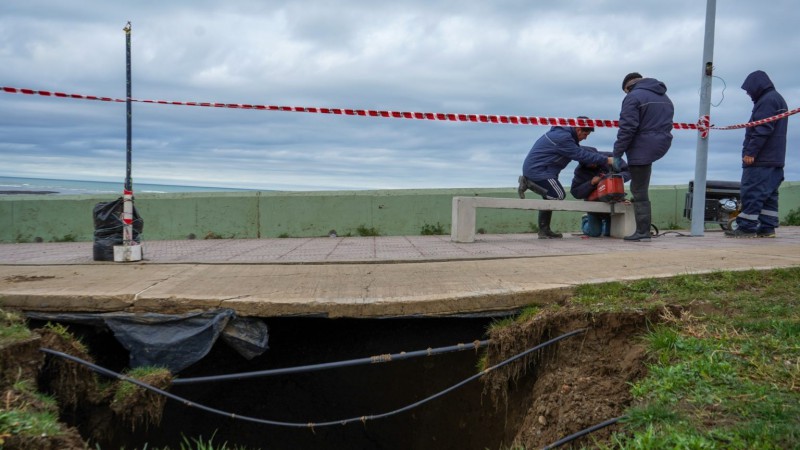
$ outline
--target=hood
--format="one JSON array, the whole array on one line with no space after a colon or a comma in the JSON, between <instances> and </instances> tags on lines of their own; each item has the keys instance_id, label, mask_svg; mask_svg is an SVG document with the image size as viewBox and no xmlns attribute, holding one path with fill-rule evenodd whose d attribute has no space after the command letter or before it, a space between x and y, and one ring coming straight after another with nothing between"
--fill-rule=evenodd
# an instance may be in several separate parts
<instances>
[{"instance_id":1,"label":"hood","mask_svg":"<svg viewBox=\"0 0 800 450\"><path fill-rule=\"evenodd\" d=\"M633 88L630 90L632 91L636 89L645 89L653 92L659 95L663 95L667 92L667 88L665 84L657 79L651 78L643 78L634 84Z\"/></svg>"},{"instance_id":2,"label":"hood","mask_svg":"<svg viewBox=\"0 0 800 450\"><path fill-rule=\"evenodd\" d=\"M764 92L771 88L775 88L767 74L760 69L749 74L746 78L741 87L751 98L754 102L758 100Z\"/></svg>"}]
</instances>

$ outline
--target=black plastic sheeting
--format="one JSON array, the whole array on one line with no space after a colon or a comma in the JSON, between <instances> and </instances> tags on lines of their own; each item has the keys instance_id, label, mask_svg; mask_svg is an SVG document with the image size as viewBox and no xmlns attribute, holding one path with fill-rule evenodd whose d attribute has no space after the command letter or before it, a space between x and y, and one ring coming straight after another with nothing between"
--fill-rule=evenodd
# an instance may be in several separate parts
<instances>
[{"instance_id":1,"label":"black plastic sheeting","mask_svg":"<svg viewBox=\"0 0 800 450\"><path fill-rule=\"evenodd\" d=\"M246 359L250 359L261 354L268 349L268 327L261 319L238 317L232 309L220 309L208 311L175 315L152 313L52 313L26 312L26 316L30 319L58 322L74 323L110 329L122 346L128 350L130 355L130 367L151 366L167 367L174 375L205 357L219 337Z\"/></svg>"},{"instance_id":2,"label":"black plastic sheeting","mask_svg":"<svg viewBox=\"0 0 800 450\"><path fill-rule=\"evenodd\" d=\"M123 245L123 229L124 223L122 218L124 203L124 198L120 197L114 201L97 203L93 208L94 232L93 259L96 261L114 261L114 246ZM141 243L141 234L143 230L143 220L134 205L133 210L133 219L132 226L133 230L132 237L136 243Z\"/></svg>"}]
</instances>

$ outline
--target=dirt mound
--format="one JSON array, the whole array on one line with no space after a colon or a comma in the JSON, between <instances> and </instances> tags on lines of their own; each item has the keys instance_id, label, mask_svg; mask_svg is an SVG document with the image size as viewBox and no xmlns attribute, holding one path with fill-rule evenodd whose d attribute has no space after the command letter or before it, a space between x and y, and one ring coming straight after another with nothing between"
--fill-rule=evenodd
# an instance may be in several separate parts
<instances>
[{"instance_id":1,"label":"dirt mound","mask_svg":"<svg viewBox=\"0 0 800 450\"><path fill-rule=\"evenodd\" d=\"M497 407L506 407L510 428L518 430L509 445L527 448L540 448L586 428L619 416L630 403L629 383L645 375L643 347L637 340L648 324L658 320L659 313L611 313L591 314L575 311L561 311L554 313L540 314L528 321L490 332L489 364L492 365L550 339L578 329L586 329L584 333L567 338L524 359L490 373L485 382L485 391L495 400ZM610 426L574 442L574 446L591 445L592 439L605 440L617 426Z\"/></svg>"}]
</instances>

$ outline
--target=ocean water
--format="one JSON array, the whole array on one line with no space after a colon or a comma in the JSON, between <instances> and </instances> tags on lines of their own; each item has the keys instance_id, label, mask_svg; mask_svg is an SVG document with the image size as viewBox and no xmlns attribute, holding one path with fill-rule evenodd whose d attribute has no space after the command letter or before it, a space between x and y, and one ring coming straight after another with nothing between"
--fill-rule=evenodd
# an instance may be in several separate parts
<instances>
[{"instance_id":1,"label":"ocean water","mask_svg":"<svg viewBox=\"0 0 800 450\"><path fill-rule=\"evenodd\" d=\"M72 195L123 194L124 180L117 182L110 182L79 180L67 180L51 179L4 177L0 176L0 195L5 194L47 193L51 195ZM225 192L248 191L247 189L226 188L218 187L170 185L138 183L134 180L133 187L134 193L163 193L186 192Z\"/></svg>"}]
</instances>

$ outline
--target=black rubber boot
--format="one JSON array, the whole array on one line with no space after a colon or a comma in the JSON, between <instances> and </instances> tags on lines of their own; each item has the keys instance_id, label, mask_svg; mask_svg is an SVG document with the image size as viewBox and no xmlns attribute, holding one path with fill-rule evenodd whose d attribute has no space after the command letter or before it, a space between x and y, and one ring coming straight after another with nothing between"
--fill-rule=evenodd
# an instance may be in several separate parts
<instances>
[{"instance_id":1,"label":"black rubber boot","mask_svg":"<svg viewBox=\"0 0 800 450\"><path fill-rule=\"evenodd\" d=\"M552 211L539 211L538 222L539 231L538 232L538 239L554 239L561 238L564 236L560 233L557 233L550 230L550 223L552 215Z\"/></svg>"},{"instance_id":2,"label":"black rubber boot","mask_svg":"<svg viewBox=\"0 0 800 450\"><path fill-rule=\"evenodd\" d=\"M649 242L651 239L650 231L651 223L651 205L649 201L643 202L634 202L634 208L636 227L636 232L629 236L624 237L624 241Z\"/></svg>"},{"instance_id":3,"label":"black rubber boot","mask_svg":"<svg viewBox=\"0 0 800 450\"><path fill-rule=\"evenodd\" d=\"M521 176L518 177L518 195L520 199L525 199L525 192L527 189L527 183L525 177L521 175Z\"/></svg>"}]
</instances>

